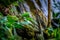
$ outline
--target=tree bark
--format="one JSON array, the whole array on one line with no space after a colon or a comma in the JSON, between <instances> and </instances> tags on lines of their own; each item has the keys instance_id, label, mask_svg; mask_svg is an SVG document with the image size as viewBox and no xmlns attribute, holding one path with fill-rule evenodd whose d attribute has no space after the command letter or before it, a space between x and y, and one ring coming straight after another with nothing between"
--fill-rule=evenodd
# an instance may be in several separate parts
<instances>
[{"instance_id":1,"label":"tree bark","mask_svg":"<svg viewBox=\"0 0 60 40\"><path fill-rule=\"evenodd\" d=\"M51 9L50 4L51 6L50 0L48 0L48 25L46 26L51 27Z\"/></svg>"}]
</instances>

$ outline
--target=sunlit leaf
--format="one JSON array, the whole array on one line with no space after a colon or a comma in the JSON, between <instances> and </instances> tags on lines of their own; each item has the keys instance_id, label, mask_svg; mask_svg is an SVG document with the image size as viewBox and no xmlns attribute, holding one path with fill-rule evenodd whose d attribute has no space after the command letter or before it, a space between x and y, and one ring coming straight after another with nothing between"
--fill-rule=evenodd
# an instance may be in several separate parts
<instances>
[{"instance_id":1,"label":"sunlit leaf","mask_svg":"<svg viewBox=\"0 0 60 40\"><path fill-rule=\"evenodd\" d=\"M28 12L24 12L26 13L22 14L22 17L29 17L29 13Z\"/></svg>"}]
</instances>

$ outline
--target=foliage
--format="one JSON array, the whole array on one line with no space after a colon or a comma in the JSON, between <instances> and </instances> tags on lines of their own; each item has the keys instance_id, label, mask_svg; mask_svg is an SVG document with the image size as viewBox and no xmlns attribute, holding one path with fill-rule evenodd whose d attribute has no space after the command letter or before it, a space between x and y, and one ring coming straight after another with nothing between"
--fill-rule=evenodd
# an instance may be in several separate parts
<instances>
[{"instance_id":1,"label":"foliage","mask_svg":"<svg viewBox=\"0 0 60 40\"><path fill-rule=\"evenodd\" d=\"M29 32L30 35L34 35L33 32L36 28L33 27L34 26L34 24L32 24L33 23L33 19L29 17L29 14L27 12L23 14L21 14L21 16L19 18L17 16L14 15L13 17L12 15L7 15L7 16L1 16L2 18L0 18L0 24L1 24L1 27L0 28L1 28L0 38L3 40L2 38L4 38L5 39L5 36L4 35L7 35L7 39L6 40L9 40L9 39L15 39L13 33L12 33L13 28L19 28L19 29L24 29L25 28ZM30 31L31 31L31 34L30 34ZM9 38L12 37L12 38ZM5 33L4 32L5 31ZM20 19L20 20L19 20ZM32 22L31 21L32 21ZM3 32L2 32L3 31ZM3 34L2 33L3 33ZM6 34L5 34L6 33ZM16 35L16 34L15 34Z\"/></svg>"},{"instance_id":2,"label":"foliage","mask_svg":"<svg viewBox=\"0 0 60 40\"><path fill-rule=\"evenodd\" d=\"M44 32L48 37L49 38L55 38L57 40L60 40L59 37L60 39L60 36L57 37L57 35L60 35L59 32L59 27L55 29L54 27L53 29L53 26L56 27L56 24L55 26L52 24L51 23L52 27L50 28L46 28L44 31ZM53 20L55 24L56 23L58 25L59 25L59 18L56 17L58 17L60 13L53 13L52 17L53 16L52 22ZM56 21L57 19L58 21Z\"/></svg>"},{"instance_id":3,"label":"foliage","mask_svg":"<svg viewBox=\"0 0 60 40\"><path fill-rule=\"evenodd\" d=\"M48 38L53 38L54 37L54 33L53 28L46 28L44 31L44 32Z\"/></svg>"},{"instance_id":4,"label":"foliage","mask_svg":"<svg viewBox=\"0 0 60 40\"><path fill-rule=\"evenodd\" d=\"M1 40L21 40L21 38L17 35L16 28L18 28L18 29L25 29L27 31L27 34L34 36L35 31L40 31L38 30L38 27L37 27L38 25L37 22L29 16L29 12L25 12L21 14L20 15L17 13L19 15L19 17L16 16L16 15L10 15L9 14L7 16L3 16L2 13L0 12L0 38ZM59 33L60 33L59 28L53 29L53 28L47 28L44 30L44 33L46 33L48 35L49 38L52 38L55 37L56 40L60 40L60 34ZM10 4L13 4L14 6L20 6L18 5L18 1L19 1L20 3L22 3L23 6L23 2L26 2L24 0L5 0L5 1L4 0L0 0L0 4L4 5L4 6L9 6ZM53 13L53 19L57 19L57 20L60 20L60 19L57 19L58 15L60 15L60 13ZM14 10L16 9L13 8L13 9L11 9L11 11L12 13L15 12ZM57 23L59 26L60 24ZM12 30L14 30L13 32ZM17 10L16 10L17 11ZM12 11L13 11L13 12ZM59 21L60 22L60 21ZM53 26L52 26L53 27ZM14 33L14 34L13 34Z\"/></svg>"},{"instance_id":5,"label":"foliage","mask_svg":"<svg viewBox=\"0 0 60 40\"><path fill-rule=\"evenodd\" d=\"M16 1L18 0L7 0L3 1L5 0L0 0L0 4L3 4L1 5L7 6L11 4Z\"/></svg>"},{"instance_id":6,"label":"foliage","mask_svg":"<svg viewBox=\"0 0 60 40\"><path fill-rule=\"evenodd\" d=\"M60 13L53 13L53 20L58 26L59 24L59 27L53 30L54 35L55 39L56 40L60 40L60 33L59 35L60 31L59 28L60 30L60 16L58 19L58 17L60 14ZM56 21L57 20L59 21Z\"/></svg>"},{"instance_id":7,"label":"foliage","mask_svg":"<svg viewBox=\"0 0 60 40\"><path fill-rule=\"evenodd\" d=\"M53 18L57 18L60 14L60 13L53 13Z\"/></svg>"},{"instance_id":8,"label":"foliage","mask_svg":"<svg viewBox=\"0 0 60 40\"><path fill-rule=\"evenodd\" d=\"M56 40L60 40L60 28L58 28L57 31Z\"/></svg>"}]
</instances>

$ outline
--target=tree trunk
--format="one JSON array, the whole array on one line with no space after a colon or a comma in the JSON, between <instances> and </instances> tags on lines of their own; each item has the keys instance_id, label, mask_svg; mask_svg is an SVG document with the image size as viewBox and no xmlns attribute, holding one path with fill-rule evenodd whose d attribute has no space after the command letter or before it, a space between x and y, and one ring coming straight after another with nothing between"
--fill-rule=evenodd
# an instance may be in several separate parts
<instances>
[{"instance_id":1,"label":"tree trunk","mask_svg":"<svg viewBox=\"0 0 60 40\"><path fill-rule=\"evenodd\" d=\"M48 27L51 27L51 9L50 4L51 6L50 0L48 0Z\"/></svg>"}]
</instances>

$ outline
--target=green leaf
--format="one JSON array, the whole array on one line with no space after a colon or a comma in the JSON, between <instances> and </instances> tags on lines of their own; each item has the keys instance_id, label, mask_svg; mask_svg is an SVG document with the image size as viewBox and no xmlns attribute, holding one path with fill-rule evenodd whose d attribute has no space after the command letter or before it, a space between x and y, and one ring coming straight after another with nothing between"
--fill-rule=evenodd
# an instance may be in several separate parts
<instances>
[{"instance_id":1,"label":"green leaf","mask_svg":"<svg viewBox=\"0 0 60 40\"><path fill-rule=\"evenodd\" d=\"M56 18L60 13L53 13L53 18Z\"/></svg>"},{"instance_id":2,"label":"green leaf","mask_svg":"<svg viewBox=\"0 0 60 40\"><path fill-rule=\"evenodd\" d=\"M5 25L6 26L9 28L13 26L12 25L10 22L6 22Z\"/></svg>"},{"instance_id":3,"label":"green leaf","mask_svg":"<svg viewBox=\"0 0 60 40\"><path fill-rule=\"evenodd\" d=\"M16 16L14 16L8 15L7 17L8 21L12 23L19 20L18 19Z\"/></svg>"},{"instance_id":4,"label":"green leaf","mask_svg":"<svg viewBox=\"0 0 60 40\"><path fill-rule=\"evenodd\" d=\"M18 6L18 3L16 2L14 2L13 5Z\"/></svg>"},{"instance_id":5,"label":"green leaf","mask_svg":"<svg viewBox=\"0 0 60 40\"><path fill-rule=\"evenodd\" d=\"M22 17L29 17L29 14L30 13L26 12L22 14Z\"/></svg>"},{"instance_id":6,"label":"green leaf","mask_svg":"<svg viewBox=\"0 0 60 40\"><path fill-rule=\"evenodd\" d=\"M28 17L29 18L25 18L30 21L34 19Z\"/></svg>"},{"instance_id":7,"label":"green leaf","mask_svg":"<svg viewBox=\"0 0 60 40\"><path fill-rule=\"evenodd\" d=\"M23 27L21 23L17 22L13 24L15 28L19 28L22 29Z\"/></svg>"}]
</instances>

